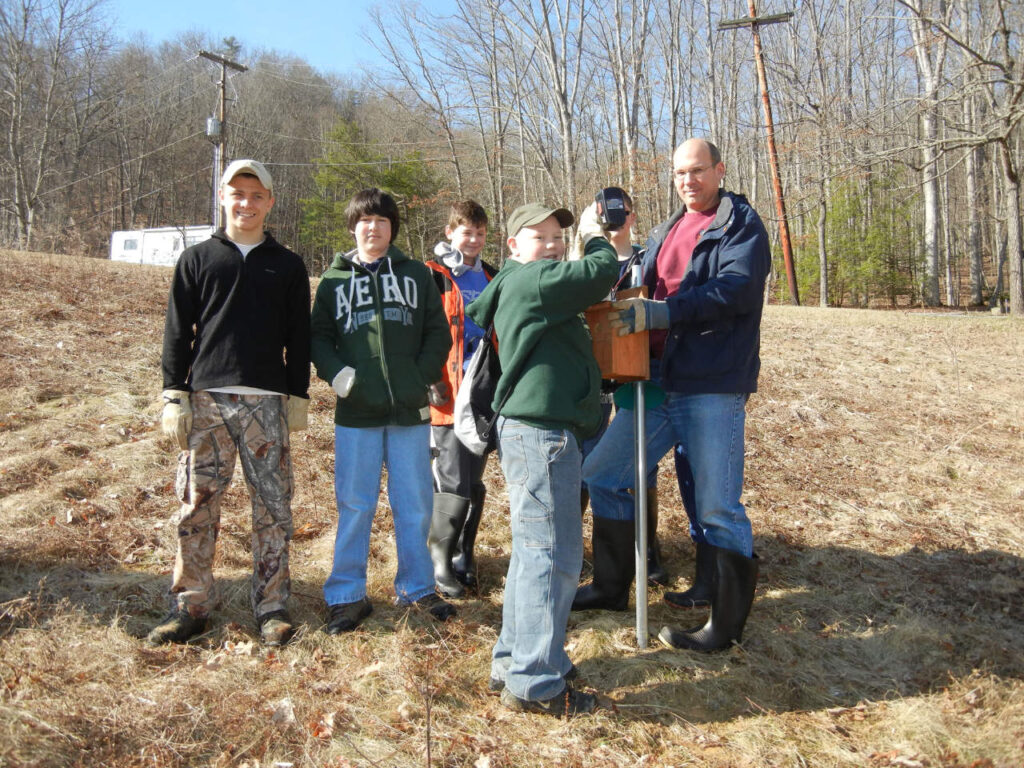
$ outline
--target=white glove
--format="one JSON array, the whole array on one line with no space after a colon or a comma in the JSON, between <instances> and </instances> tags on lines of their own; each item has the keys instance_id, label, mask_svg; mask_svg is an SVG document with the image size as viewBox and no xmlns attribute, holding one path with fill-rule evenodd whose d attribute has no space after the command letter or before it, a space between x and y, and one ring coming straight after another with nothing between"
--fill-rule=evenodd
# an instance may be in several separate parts
<instances>
[{"instance_id":1,"label":"white glove","mask_svg":"<svg viewBox=\"0 0 1024 768\"><path fill-rule=\"evenodd\" d=\"M289 396L287 402L286 418L289 432L301 431L306 429L308 425L308 411L310 399L296 396Z\"/></svg>"},{"instance_id":2,"label":"white glove","mask_svg":"<svg viewBox=\"0 0 1024 768\"><path fill-rule=\"evenodd\" d=\"M347 397L350 393L354 384L355 378L355 369L346 365L336 376L330 384L339 397L343 399Z\"/></svg>"},{"instance_id":3,"label":"white glove","mask_svg":"<svg viewBox=\"0 0 1024 768\"><path fill-rule=\"evenodd\" d=\"M161 423L164 434L174 439L181 450L188 450L188 436L191 430L193 422L192 412L190 404L190 392L181 390L165 390L162 395L164 404Z\"/></svg>"},{"instance_id":4,"label":"white glove","mask_svg":"<svg viewBox=\"0 0 1024 768\"><path fill-rule=\"evenodd\" d=\"M607 232L603 229L602 224L597 211L597 202L593 202L586 207L580 215L578 220L577 233L585 246L593 237L602 237L607 238Z\"/></svg>"}]
</instances>

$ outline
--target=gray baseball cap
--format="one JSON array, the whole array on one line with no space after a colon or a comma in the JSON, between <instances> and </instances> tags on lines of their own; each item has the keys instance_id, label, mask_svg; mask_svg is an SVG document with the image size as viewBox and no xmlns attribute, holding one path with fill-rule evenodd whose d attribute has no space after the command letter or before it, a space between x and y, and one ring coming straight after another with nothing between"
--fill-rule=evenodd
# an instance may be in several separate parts
<instances>
[{"instance_id":1,"label":"gray baseball cap","mask_svg":"<svg viewBox=\"0 0 1024 768\"><path fill-rule=\"evenodd\" d=\"M239 159L233 161L227 166L221 179L221 185L222 187L230 183L238 174L250 174L256 177L260 182L269 192L273 193L273 181L271 175L264 165L258 161L250 159Z\"/></svg>"},{"instance_id":2,"label":"gray baseball cap","mask_svg":"<svg viewBox=\"0 0 1024 768\"><path fill-rule=\"evenodd\" d=\"M514 210L508 220L508 233L509 237L515 237L522 228L535 225L543 221L550 216L554 216L562 228L570 227L575 221L573 214L565 208L553 208L542 203L536 202L523 205Z\"/></svg>"}]
</instances>

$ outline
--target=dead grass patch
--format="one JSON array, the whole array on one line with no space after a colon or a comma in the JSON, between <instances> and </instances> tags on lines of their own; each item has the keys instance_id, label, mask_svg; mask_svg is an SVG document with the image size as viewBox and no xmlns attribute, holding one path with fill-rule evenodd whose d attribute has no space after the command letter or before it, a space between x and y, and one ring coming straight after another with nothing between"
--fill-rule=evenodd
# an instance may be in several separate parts
<instances>
[{"instance_id":1,"label":"dead grass patch","mask_svg":"<svg viewBox=\"0 0 1024 768\"><path fill-rule=\"evenodd\" d=\"M163 612L171 562L174 455L159 431L159 351L170 271L64 256L0 253L0 605L0 766L426 766L451 766L889 766L943 768L1008 768L1024 764L1024 486L1018 462L1024 445L1024 336L1020 320L993 316L769 307L764 320L762 388L748 406L747 495L763 572L742 648L709 656L635 646L632 614L583 613L572 617L568 643L585 685L602 696L599 714L566 723L508 713L487 690L489 656L500 621L503 577L508 560L507 502L496 461L487 468L490 493L478 542L482 591L459 603L460 619L441 628L389 600L395 568L393 530L384 490L372 540L369 585L376 609L361 632L337 639L323 635L321 586L329 568L335 524L330 389L314 384L310 431L296 437L292 609L301 626L294 645L276 652L259 647L249 612L249 505L240 476L226 501L217 568L222 603L210 632L188 647L149 649L139 639ZM679 589L693 570L692 551L668 461L661 464L663 546ZM650 625L698 623L702 614L666 607L651 590Z\"/></svg>"}]
</instances>

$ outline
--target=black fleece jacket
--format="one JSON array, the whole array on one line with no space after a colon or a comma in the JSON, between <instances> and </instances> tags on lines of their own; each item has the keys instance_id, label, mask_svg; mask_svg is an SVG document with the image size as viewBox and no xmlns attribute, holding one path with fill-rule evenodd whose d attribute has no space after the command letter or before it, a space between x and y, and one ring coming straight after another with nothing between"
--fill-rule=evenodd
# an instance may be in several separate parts
<instances>
[{"instance_id":1,"label":"black fleece jacket","mask_svg":"<svg viewBox=\"0 0 1024 768\"><path fill-rule=\"evenodd\" d=\"M306 398L310 377L310 293L308 273L301 258L275 241L270 235L244 258L222 229L207 240L185 250L175 267L166 316L162 360L163 389L200 390L228 386L248 386Z\"/></svg>"}]
</instances>

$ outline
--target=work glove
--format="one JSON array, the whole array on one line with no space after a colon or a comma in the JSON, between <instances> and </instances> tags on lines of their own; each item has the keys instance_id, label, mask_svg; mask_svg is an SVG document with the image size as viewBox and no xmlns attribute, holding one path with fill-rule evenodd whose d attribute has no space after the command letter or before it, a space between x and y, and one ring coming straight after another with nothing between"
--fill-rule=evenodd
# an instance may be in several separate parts
<instances>
[{"instance_id":1,"label":"work glove","mask_svg":"<svg viewBox=\"0 0 1024 768\"><path fill-rule=\"evenodd\" d=\"M181 390L163 390L162 397L164 403L161 422L163 433L175 440L180 450L188 450L188 436L191 430L193 421L192 412L190 404L190 392Z\"/></svg>"},{"instance_id":2,"label":"work glove","mask_svg":"<svg viewBox=\"0 0 1024 768\"><path fill-rule=\"evenodd\" d=\"M344 399L349 395L354 384L355 378L355 369L347 365L336 375L331 383L332 387L337 394L339 398Z\"/></svg>"},{"instance_id":3,"label":"work glove","mask_svg":"<svg viewBox=\"0 0 1024 768\"><path fill-rule=\"evenodd\" d=\"M597 206L596 202L592 202L581 213L578 221L577 232L585 246L592 238L599 237L607 238L608 232L604 229L600 218L597 211Z\"/></svg>"},{"instance_id":4,"label":"work glove","mask_svg":"<svg viewBox=\"0 0 1024 768\"><path fill-rule=\"evenodd\" d=\"M428 399L431 405L435 407L443 406L451 400L451 389L446 381L442 380L430 385L428 392Z\"/></svg>"},{"instance_id":5,"label":"work glove","mask_svg":"<svg viewBox=\"0 0 1024 768\"><path fill-rule=\"evenodd\" d=\"M289 432L301 431L306 429L308 425L308 419L309 399L296 396L289 396L287 400L287 406L286 419Z\"/></svg>"},{"instance_id":6,"label":"work glove","mask_svg":"<svg viewBox=\"0 0 1024 768\"><path fill-rule=\"evenodd\" d=\"M667 329L669 325L669 313L667 303L663 301L658 301L641 298L630 298L612 302L612 311L608 315L610 327L617 335L622 336L647 330L660 329Z\"/></svg>"}]
</instances>

